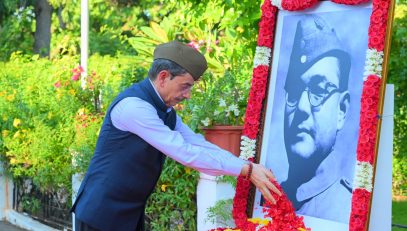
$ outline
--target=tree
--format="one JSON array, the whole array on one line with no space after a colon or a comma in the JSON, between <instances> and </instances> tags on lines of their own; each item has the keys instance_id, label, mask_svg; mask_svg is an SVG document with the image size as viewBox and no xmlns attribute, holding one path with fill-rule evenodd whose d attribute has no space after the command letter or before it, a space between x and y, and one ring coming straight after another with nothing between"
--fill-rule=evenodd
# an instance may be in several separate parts
<instances>
[{"instance_id":1,"label":"tree","mask_svg":"<svg viewBox=\"0 0 407 231\"><path fill-rule=\"evenodd\" d=\"M54 8L59 9L56 11L59 22L60 29L65 29L65 24L62 19L62 14L63 6L71 0L2 0L0 3L0 32L7 34L7 33L15 31L4 31L8 29L4 24L9 20L20 20L24 11L34 7L35 21L35 31L33 34L34 38L33 51L38 54L42 57L48 57L50 53L51 33L52 14Z\"/></svg>"},{"instance_id":2,"label":"tree","mask_svg":"<svg viewBox=\"0 0 407 231\"><path fill-rule=\"evenodd\" d=\"M40 54L41 57L49 56L51 36L51 18L53 9L48 0L3 0L0 4L0 32L5 34L16 31L5 31L3 30L10 29L12 30L16 28L8 28L4 25L8 20L20 20L25 11L30 8L34 7L35 20L36 24L34 36L34 42L33 47L34 53Z\"/></svg>"},{"instance_id":3,"label":"tree","mask_svg":"<svg viewBox=\"0 0 407 231\"><path fill-rule=\"evenodd\" d=\"M51 32L51 19L53 8L47 0L35 0L34 8L35 10L36 26L34 44L34 52L38 54L42 57L49 56L50 52Z\"/></svg>"}]
</instances>

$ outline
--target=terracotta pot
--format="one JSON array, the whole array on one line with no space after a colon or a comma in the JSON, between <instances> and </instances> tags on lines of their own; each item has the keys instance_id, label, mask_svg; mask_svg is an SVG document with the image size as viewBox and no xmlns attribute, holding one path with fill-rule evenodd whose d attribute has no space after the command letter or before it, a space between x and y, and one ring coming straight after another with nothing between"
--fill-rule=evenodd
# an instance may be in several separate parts
<instances>
[{"instance_id":1,"label":"terracotta pot","mask_svg":"<svg viewBox=\"0 0 407 231\"><path fill-rule=\"evenodd\" d=\"M222 148L232 153L236 156L240 156L240 145L241 137L243 129L243 126L235 126L221 125L217 125L219 126L215 126L207 128L202 128L203 132L204 130L204 135L207 141L217 145Z\"/></svg>"}]
</instances>

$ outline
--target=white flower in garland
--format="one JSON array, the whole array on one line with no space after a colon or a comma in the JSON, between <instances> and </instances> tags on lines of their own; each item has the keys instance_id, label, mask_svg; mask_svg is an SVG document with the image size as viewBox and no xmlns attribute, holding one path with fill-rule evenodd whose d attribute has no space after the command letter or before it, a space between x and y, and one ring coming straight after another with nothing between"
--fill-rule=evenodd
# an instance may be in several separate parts
<instances>
[{"instance_id":1,"label":"white flower in garland","mask_svg":"<svg viewBox=\"0 0 407 231\"><path fill-rule=\"evenodd\" d=\"M278 9L283 10L282 5L282 0L271 0L271 4L277 7Z\"/></svg>"},{"instance_id":2,"label":"white flower in garland","mask_svg":"<svg viewBox=\"0 0 407 231\"><path fill-rule=\"evenodd\" d=\"M256 141L255 139L251 139L246 136L242 136L241 139L241 144L240 148L241 150L240 154L240 158L246 160L255 156Z\"/></svg>"},{"instance_id":3,"label":"white flower in garland","mask_svg":"<svg viewBox=\"0 0 407 231\"><path fill-rule=\"evenodd\" d=\"M366 53L365 69L364 74L364 81L366 81L367 77L370 75L376 75L381 78L382 71L383 57L383 53L382 51L378 51L375 49L368 49Z\"/></svg>"},{"instance_id":4,"label":"white flower in garland","mask_svg":"<svg viewBox=\"0 0 407 231\"><path fill-rule=\"evenodd\" d=\"M261 46L257 46L256 49L254 60L254 68L261 65L269 66L270 59L271 55L271 48Z\"/></svg>"},{"instance_id":5,"label":"white flower in garland","mask_svg":"<svg viewBox=\"0 0 407 231\"><path fill-rule=\"evenodd\" d=\"M373 167L369 162L359 162L358 160L355 170L354 189L358 188L365 189L370 192L372 191Z\"/></svg>"}]
</instances>

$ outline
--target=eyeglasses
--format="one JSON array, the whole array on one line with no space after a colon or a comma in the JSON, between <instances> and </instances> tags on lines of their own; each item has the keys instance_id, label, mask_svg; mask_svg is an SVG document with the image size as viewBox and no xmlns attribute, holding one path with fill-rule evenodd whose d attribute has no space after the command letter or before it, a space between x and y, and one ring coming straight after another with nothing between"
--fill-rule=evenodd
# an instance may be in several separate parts
<instances>
[{"instance_id":1,"label":"eyeglasses","mask_svg":"<svg viewBox=\"0 0 407 231\"><path fill-rule=\"evenodd\" d=\"M185 94L191 92L192 89L194 85L185 84L177 86L179 87L179 92L180 90L181 94ZM177 75L170 73L171 77L169 78L174 79Z\"/></svg>"},{"instance_id":2,"label":"eyeglasses","mask_svg":"<svg viewBox=\"0 0 407 231\"><path fill-rule=\"evenodd\" d=\"M325 103L334 93L339 92L340 92L339 88L334 84L330 82L328 82L325 86L324 88L320 86L315 84L310 86L306 86L304 90L296 89L294 89L286 90L286 104L290 107L295 107L297 106L301 96L304 91L307 91L308 98L309 102L312 107L317 107Z\"/></svg>"}]
</instances>

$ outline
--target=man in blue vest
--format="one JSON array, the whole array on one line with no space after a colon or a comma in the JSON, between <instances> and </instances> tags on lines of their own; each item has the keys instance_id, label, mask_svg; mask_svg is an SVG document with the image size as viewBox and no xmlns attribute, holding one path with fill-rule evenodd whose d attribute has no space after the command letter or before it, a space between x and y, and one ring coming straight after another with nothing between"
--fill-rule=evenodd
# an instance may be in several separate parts
<instances>
[{"instance_id":1,"label":"man in blue vest","mask_svg":"<svg viewBox=\"0 0 407 231\"><path fill-rule=\"evenodd\" d=\"M230 153L208 142L200 135L196 134L185 125L172 107L183 100L190 98L193 85L201 76L207 68L207 63L203 55L193 48L179 42L174 41L157 46L154 52L154 59L146 79L133 85L117 96L108 109L99 136L94 154L85 177L78 192L76 200L72 208L75 214L75 231L91 230L112 231L144 230L144 209L148 198L155 186L160 175L166 155L182 164L212 175L230 175L235 176L242 175L248 177L269 201L275 202L270 192L281 194L269 180L275 178L270 171L258 164L252 164L236 157Z\"/></svg>"}]
</instances>

